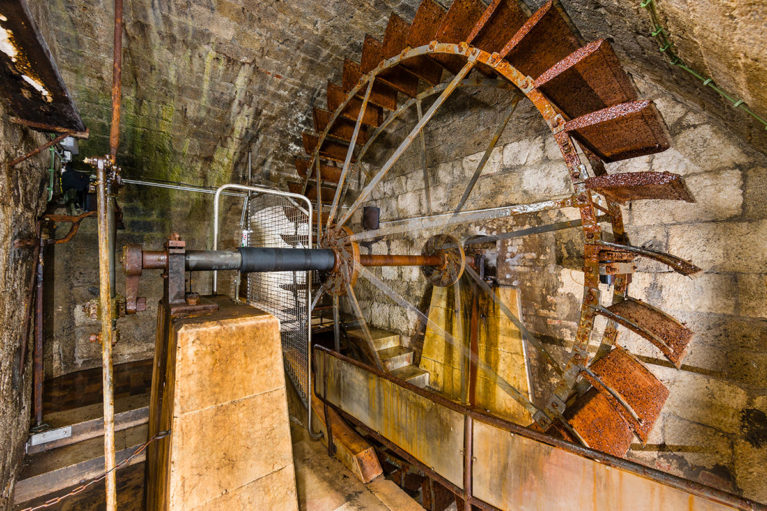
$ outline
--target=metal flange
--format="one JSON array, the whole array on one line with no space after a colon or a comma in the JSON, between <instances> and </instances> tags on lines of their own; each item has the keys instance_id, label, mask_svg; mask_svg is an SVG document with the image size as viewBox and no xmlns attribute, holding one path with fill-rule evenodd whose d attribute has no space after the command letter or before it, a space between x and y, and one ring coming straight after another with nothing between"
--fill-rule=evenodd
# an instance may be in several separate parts
<instances>
[{"instance_id":1,"label":"metal flange","mask_svg":"<svg viewBox=\"0 0 767 511\"><path fill-rule=\"evenodd\" d=\"M460 242L453 236L446 234L439 234L428 239L422 250L422 255L427 257L434 256L438 256L442 257L443 263L439 266L422 266L421 270L425 277L434 285L440 287L446 287L452 285L460 279L463 273L465 266L465 254Z\"/></svg>"}]
</instances>

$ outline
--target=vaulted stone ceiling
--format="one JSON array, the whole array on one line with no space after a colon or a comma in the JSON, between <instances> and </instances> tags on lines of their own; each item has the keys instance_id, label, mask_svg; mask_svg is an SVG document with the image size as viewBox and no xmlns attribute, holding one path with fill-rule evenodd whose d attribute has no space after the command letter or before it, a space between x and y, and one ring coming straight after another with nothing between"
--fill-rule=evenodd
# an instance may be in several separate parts
<instances>
[{"instance_id":1,"label":"vaulted stone ceiling","mask_svg":"<svg viewBox=\"0 0 767 511\"><path fill-rule=\"evenodd\" d=\"M253 150L258 182L282 181L293 172L292 158L301 152L301 131L311 125L311 105L323 98L327 80L339 80L344 58L358 59L366 32L380 38L392 10L410 21L420 0L379 0L372 2L341 0L126 0L125 5L124 108L120 160L130 177L166 179L208 185L243 179L247 151ZM681 56L747 102L761 115L767 116L767 93L761 85L767 73L767 46L761 41L767 8L762 0L713 1L655 0ZM92 153L107 153L111 74L112 4L110 0L29 0L65 79L92 134L85 150ZM586 40L609 36L628 69L645 75L671 91L685 95L712 112L759 150L767 148L767 133L762 126L728 104L681 71L667 64L650 35L651 25L646 11L634 0L563 0L563 5ZM544 0L527 0L532 11Z\"/></svg>"}]
</instances>

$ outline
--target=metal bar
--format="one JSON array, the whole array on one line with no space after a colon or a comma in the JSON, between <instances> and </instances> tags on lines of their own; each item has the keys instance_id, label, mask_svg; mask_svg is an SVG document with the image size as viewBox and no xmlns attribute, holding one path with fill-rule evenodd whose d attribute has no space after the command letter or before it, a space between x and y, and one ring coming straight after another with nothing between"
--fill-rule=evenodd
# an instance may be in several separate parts
<instances>
[{"instance_id":1,"label":"metal bar","mask_svg":"<svg viewBox=\"0 0 767 511\"><path fill-rule=\"evenodd\" d=\"M87 129L84 131L72 131L71 129L53 125L28 120L13 116L9 118L10 122L42 131L60 133L65 133L69 136L76 138L89 138L89 132Z\"/></svg>"},{"instance_id":2,"label":"metal bar","mask_svg":"<svg viewBox=\"0 0 767 511\"><path fill-rule=\"evenodd\" d=\"M463 454L464 466L464 475L463 479L464 487L464 511L472 511L473 483L473 418L468 414L464 416L464 450Z\"/></svg>"},{"instance_id":3,"label":"metal bar","mask_svg":"<svg viewBox=\"0 0 767 511\"><path fill-rule=\"evenodd\" d=\"M427 213L429 215L433 214L431 199L430 182L428 172L427 158L425 136L423 130L420 130L419 136L421 148L421 153L424 185L424 190L426 203ZM417 117L419 122L423 119L422 107L422 102L419 98L416 102Z\"/></svg>"},{"instance_id":4,"label":"metal bar","mask_svg":"<svg viewBox=\"0 0 767 511\"><path fill-rule=\"evenodd\" d=\"M334 332L334 347L335 351L340 352L340 320L339 299L338 295L334 294L332 298L333 304L332 303L333 310Z\"/></svg>"},{"instance_id":5,"label":"metal bar","mask_svg":"<svg viewBox=\"0 0 767 511\"><path fill-rule=\"evenodd\" d=\"M557 231L582 226L582 219L567 221L533 227L496 235L476 237L466 241L465 245L481 244L531 235ZM604 222L609 221L609 216L601 216L597 218L599 222Z\"/></svg>"},{"instance_id":6,"label":"metal bar","mask_svg":"<svg viewBox=\"0 0 767 511\"><path fill-rule=\"evenodd\" d=\"M463 313L460 278L453 284L454 306L454 313L456 328L459 338L464 338L463 323ZM469 367L470 361L465 355L465 351L461 350L461 385L460 394L461 402L465 404L468 403L468 387Z\"/></svg>"},{"instance_id":7,"label":"metal bar","mask_svg":"<svg viewBox=\"0 0 767 511\"><path fill-rule=\"evenodd\" d=\"M102 370L104 426L104 456L106 476L106 507L108 511L116 511L116 496L115 449L112 345L114 326L113 304L110 274L110 245L109 238L112 232L109 222L110 216L108 212L109 203L108 198L110 185L108 173L105 167L105 161L101 158L97 163L97 196L99 271Z\"/></svg>"},{"instance_id":8,"label":"metal bar","mask_svg":"<svg viewBox=\"0 0 767 511\"><path fill-rule=\"evenodd\" d=\"M317 240L321 239L322 233L322 191L321 164L318 156L315 160L316 184L316 200L317 222ZM320 143L318 141L318 149ZM307 176L309 176L309 172L307 172Z\"/></svg>"},{"instance_id":9,"label":"metal bar","mask_svg":"<svg viewBox=\"0 0 767 511\"><path fill-rule=\"evenodd\" d=\"M12 167L26 160L27 159L36 155L42 151L56 144L71 134L65 133L58 136L28 153L13 160L7 166Z\"/></svg>"},{"instance_id":10,"label":"metal bar","mask_svg":"<svg viewBox=\"0 0 767 511\"><path fill-rule=\"evenodd\" d=\"M362 191L352 205L338 223L343 226L350 219L352 215L368 198L373 189L388 172L399 159L407 148L411 145L415 137L425 126L431 119L439 108L447 99L452 93L460 82L474 66L476 62L476 54L472 53L469 57L467 62L461 70L452 80L442 93L434 102L421 120L416 125L374 177Z\"/></svg>"},{"instance_id":11,"label":"metal bar","mask_svg":"<svg viewBox=\"0 0 767 511\"><path fill-rule=\"evenodd\" d=\"M513 115L522 96L516 96L512 101L512 107L510 111L495 133L476 168L472 177L466 187L462 196L453 213L456 214L460 212L468 199L490 156L497 144L508 123Z\"/></svg>"},{"instance_id":12,"label":"metal bar","mask_svg":"<svg viewBox=\"0 0 767 511\"><path fill-rule=\"evenodd\" d=\"M478 354L479 320L479 316L478 295L476 286L472 293L472 300L470 317L469 334L468 379L468 403L471 407L476 405L477 368Z\"/></svg>"},{"instance_id":13,"label":"metal bar","mask_svg":"<svg viewBox=\"0 0 767 511\"><path fill-rule=\"evenodd\" d=\"M207 188L181 184L175 184L129 179L123 178L121 183L126 184L162 188L183 191L202 193L214 195L216 192L216 188ZM248 195L244 194L226 192L221 194L225 196L241 197L245 197Z\"/></svg>"},{"instance_id":14,"label":"metal bar","mask_svg":"<svg viewBox=\"0 0 767 511\"><path fill-rule=\"evenodd\" d=\"M421 217L416 217L393 222L381 222L382 227L376 230L363 231L349 237L349 241L361 241L394 234L440 228L450 225L454 225L507 217L569 207L572 207L572 195L564 198L527 204L506 206L494 208L462 212L457 215L450 213Z\"/></svg>"},{"instance_id":15,"label":"metal bar","mask_svg":"<svg viewBox=\"0 0 767 511\"><path fill-rule=\"evenodd\" d=\"M596 461L605 465L632 473L689 493L742 509L767 511L767 506L733 494L618 457L599 451L562 440L533 429L513 423L492 415L479 408L466 406L451 400L433 391L418 387L383 371L318 345L313 349L360 368L440 405L465 415L470 415L475 420L526 438ZM358 425L362 423L346 412L331 404L340 414ZM370 431L363 423L363 429ZM442 482L440 475L436 479ZM420 464L416 459L413 464ZM381 443L392 443L387 440Z\"/></svg>"},{"instance_id":16,"label":"metal bar","mask_svg":"<svg viewBox=\"0 0 767 511\"><path fill-rule=\"evenodd\" d=\"M419 255L395 255L391 254L385 255L374 255L360 254L359 258L360 262L363 266L375 267L380 266L439 266L444 264L444 260L442 256L438 255L427 256Z\"/></svg>"},{"instance_id":17,"label":"metal bar","mask_svg":"<svg viewBox=\"0 0 767 511\"><path fill-rule=\"evenodd\" d=\"M369 99L375 80L370 79L358 115L355 126L348 148L341 174L339 178L331 208L326 225L329 229L335 217L338 207L347 175L350 169L352 157L359 133L364 115L366 111ZM318 197L320 194L320 189L318 184Z\"/></svg>"},{"instance_id":18,"label":"metal bar","mask_svg":"<svg viewBox=\"0 0 767 511\"><path fill-rule=\"evenodd\" d=\"M122 40L123 18L123 0L114 0L114 32L113 55L113 72L112 95L112 120L110 130L110 158L113 164L116 160L116 157L119 144L122 87L121 83L122 67Z\"/></svg>"},{"instance_id":19,"label":"metal bar","mask_svg":"<svg viewBox=\"0 0 767 511\"><path fill-rule=\"evenodd\" d=\"M34 400L35 422L35 427L41 427L43 423L43 381L44 377L43 356L43 329L44 323L43 319L44 261L44 248L45 242L41 236L39 243L37 254L36 269L36 286L35 321L34 368L33 378L34 382ZM29 339L24 338L24 344L26 345Z\"/></svg>"}]
</instances>

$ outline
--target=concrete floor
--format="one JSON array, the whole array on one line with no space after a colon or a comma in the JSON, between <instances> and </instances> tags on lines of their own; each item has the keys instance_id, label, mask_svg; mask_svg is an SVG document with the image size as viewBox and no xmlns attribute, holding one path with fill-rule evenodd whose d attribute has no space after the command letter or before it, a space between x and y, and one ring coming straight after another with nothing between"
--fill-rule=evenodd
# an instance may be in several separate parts
<instances>
[{"instance_id":1,"label":"concrete floor","mask_svg":"<svg viewBox=\"0 0 767 511\"><path fill-rule=\"evenodd\" d=\"M293 442L293 453L296 475L300 511L424 511L422 507L393 482L382 477L365 485L360 481L338 461L328 456L326 447L319 441L312 441L304 428L291 424L291 431Z\"/></svg>"}]
</instances>

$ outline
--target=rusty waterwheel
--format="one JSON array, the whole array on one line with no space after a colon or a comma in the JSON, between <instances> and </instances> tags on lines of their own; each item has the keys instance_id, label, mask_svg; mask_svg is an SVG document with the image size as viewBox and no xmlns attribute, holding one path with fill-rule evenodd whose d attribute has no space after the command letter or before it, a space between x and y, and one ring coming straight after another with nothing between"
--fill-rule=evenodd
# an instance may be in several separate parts
<instances>
[{"instance_id":1,"label":"rusty waterwheel","mask_svg":"<svg viewBox=\"0 0 767 511\"><path fill-rule=\"evenodd\" d=\"M462 276L486 291L556 372L559 383L551 389L545 406L537 407L521 392L502 381L503 389L529 411L537 427L620 457L626 454L634 435L645 443L669 393L662 383L626 350L616 345L619 327L630 329L654 345L679 368L693 333L669 315L628 295L636 258L653 258L685 276L700 271L692 264L671 255L632 246L624 229L620 205L642 199L693 200L680 176L669 173L641 172L609 174L603 164L659 152L669 148L669 138L663 119L651 101L641 100L606 39L582 44L565 13L552 0L531 15L515 0L493 0L489 7L479 0L454 0L448 11L433 0L423 0L411 24L392 14L382 42L367 35L359 64L348 59L343 66L343 85L327 84L327 108L314 109L314 133L304 133L304 144L308 157L296 160L297 172L304 180L290 187L316 201L321 245L338 250L338 267L321 289L333 295L337 314L339 295L348 299L362 326L372 358L380 365L371 336L354 293L354 282L361 276L401 306L431 320L367 269L356 245L361 241L426 229L437 231L449 225L482 222L495 216L462 210L498 137L494 139L457 205L445 213L412 221L394 222L378 230L354 233L347 228L351 219L455 89L489 84L503 87L534 105L560 148L571 184L571 194L532 204L511 204L499 209L506 216L570 207L580 210L584 261L584 284L576 338L566 362L560 363L549 356L544 345L517 319L463 259L462 243L446 236L431 238L419 258L410 261L429 268L425 275L434 285L455 286ZM381 167L366 173L364 182L346 210L339 207L349 190L349 179L373 143L403 112L418 107L418 122ZM608 318L600 340L592 339L597 315ZM613 294L600 297L600 276L611 279ZM460 347L464 344L434 324L429 325ZM419 111L422 99L437 96L425 112ZM597 345L596 356L590 356L589 345Z\"/></svg>"}]
</instances>

